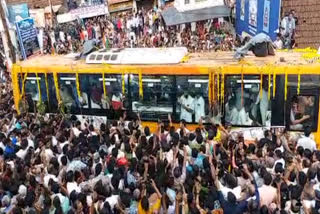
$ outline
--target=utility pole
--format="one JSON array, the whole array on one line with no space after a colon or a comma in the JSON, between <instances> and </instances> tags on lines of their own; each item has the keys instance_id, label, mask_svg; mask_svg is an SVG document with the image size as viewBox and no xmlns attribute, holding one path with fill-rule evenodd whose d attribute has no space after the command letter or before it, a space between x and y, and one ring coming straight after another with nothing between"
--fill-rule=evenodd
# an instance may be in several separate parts
<instances>
[{"instance_id":1,"label":"utility pole","mask_svg":"<svg viewBox=\"0 0 320 214\"><path fill-rule=\"evenodd\" d=\"M5 49L7 60L11 60L13 64L16 63L16 56L9 32L7 20L6 22L6 14L2 4L2 1L0 1L0 11L1 21L3 26L4 32L0 33L2 34L4 48L7 44L9 51L8 49L9 53L8 55L7 49L6 51ZM9 61L9 65L11 68L11 65Z\"/></svg>"}]
</instances>

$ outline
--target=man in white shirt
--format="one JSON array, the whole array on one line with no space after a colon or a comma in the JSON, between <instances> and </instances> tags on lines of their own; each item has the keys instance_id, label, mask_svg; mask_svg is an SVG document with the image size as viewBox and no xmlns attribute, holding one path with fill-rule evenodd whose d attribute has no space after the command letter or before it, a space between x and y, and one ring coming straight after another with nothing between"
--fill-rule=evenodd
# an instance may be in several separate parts
<instances>
[{"instance_id":1,"label":"man in white shirt","mask_svg":"<svg viewBox=\"0 0 320 214\"><path fill-rule=\"evenodd\" d=\"M297 147L301 146L302 147L305 149L309 149L312 153L315 149L316 151L316 144L314 140L310 138L311 131L311 127L305 127L304 132L304 136L303 136L299 139L297 143Z\"/></svg>"},{"instance_id":2,"label":"man in white shirt","mask_svg":"<svg viewBox=\"0 0 320 214\"><path fill-rule=\"evenodd\" d=\"M181 105L181 107L180 120L184 120L183 119L187 122L191 123L192 121L192 115L194 111L194 98L189 95L188 92L186 92L180 97L179 102Z\"/></svg>"},{"instance_id":3,"label":"man in white shirt","mask_svg":"<svg viewBox=\"0 0 320 214\"><path fill-rule=\"evenodd\" d=\"M200 118L205 116L205 102L203 97L202 97L198 92L194 100L195 119L196 122L199 122Z\"/></svg>"}]
</instances>

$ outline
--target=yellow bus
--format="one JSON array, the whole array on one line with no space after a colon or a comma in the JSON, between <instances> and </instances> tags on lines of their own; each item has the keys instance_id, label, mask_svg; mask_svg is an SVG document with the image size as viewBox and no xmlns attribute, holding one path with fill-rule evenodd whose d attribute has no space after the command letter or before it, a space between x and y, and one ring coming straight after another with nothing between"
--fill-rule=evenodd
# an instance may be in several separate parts
<instances>
[{"instance_id":1,"label":"yellow bus","mask_svg":"<svg viewBox=\"0 0 320 214\"><path fill-rule=\"evenodd\" d=\"M313 63L305 59L305 53L297 52L279 52L274 56L259 58L248 56L243 62L234 61L232 52L213 52L215 53L190 54L179 63L134 65L96 63L94 64L74 60L65 56L42 56L18 63L13 66L12 75L15 106L19 111L33 111L41 105L44 113L57 113L61 106L69 112L82 118L86 116L103 118L104 121L118 119L122 111L126 111L128 116L132 113L139 113L143 124L155 129L159 120L166 120L170 114L176 127L183 118L191 129L196 128L199 121L227 124L246 130L263 129L269 127L284 127L293 131L301 131L307 126L312 128L316 141L320 144L319 98L320 76L320 66L317 62ZM94 60L105 58L118 60L113 56L102 56L98 54L89 57Z\"/></svg>"}]
</instances>

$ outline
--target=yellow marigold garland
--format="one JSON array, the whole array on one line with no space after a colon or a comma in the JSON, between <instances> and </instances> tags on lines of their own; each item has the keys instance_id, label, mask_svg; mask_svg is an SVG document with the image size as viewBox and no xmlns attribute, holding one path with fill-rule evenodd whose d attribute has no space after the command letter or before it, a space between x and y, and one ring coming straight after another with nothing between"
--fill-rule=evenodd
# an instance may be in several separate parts
<instances>
[{"instance_id":1,"label":"yellow marigold garland","mask_svg":"<svg viewBox=\"0 0 320 214\"><path fill-rule=\"evenodd\" d=\"M143 99L143 86L142 77L142 73L140 69L139 74L139 95L140 99Z\"/></svg>"},{"instance_id":2,"label":"yellow marigold garland","mask_svg":"<svg viewBox=\"0 0 320 214\"><path fill-rule=\"evenodd\" d=\"M76 88L78 97L80 100L81 96L80 85L78 72L76 72Z\"/></svg>"}]
</instances>

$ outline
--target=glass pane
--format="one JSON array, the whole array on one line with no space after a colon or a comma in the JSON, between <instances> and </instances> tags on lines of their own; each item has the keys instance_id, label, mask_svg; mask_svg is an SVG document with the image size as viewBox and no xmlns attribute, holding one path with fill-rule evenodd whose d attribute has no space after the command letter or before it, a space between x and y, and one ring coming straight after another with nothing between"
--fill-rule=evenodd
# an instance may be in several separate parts
<instances>
[{"instance_id":1,"label":"glass pane","mask_svg":"<svg viewBox=\"0 0 320 214\"><path fill-rule=\"evenodd\" d=\"M271 126L271 105L268 99L268 76L263 77L262 91L262 95L260 97L260 76L250 75L245 75L243 81L243 89L242 91L241 76L239 75L235 76L227 76L225 88L226 92L225 97L225 119L226 123L233 125L246 126ZM270 82L272 83L272 79Z\"/></svg>"},{"instance_id":2,"label":"glass pane","mask_svg":"<svg viewBox=\"0 0 320 214\"><path fill-rule=\"evenodd\" d=\"M61 99L68 111L69 109L70 111L70 113L78 113L80 110L80 102L78 98L76 86L76 78L74 74L60 74L59 77L59 87Z\"/></svg>"},{"instance_id":3,"label":"glass pane","mask_svg":"<svg viewBox=\"0 0 320 214\"><path fill-rule=\"evenodd\" d=\"M307 127L309 127L314 130L316 129L317 107L317 95L313 95L309 94L311 95L301 95L299 96L295 95L290 98L290 109L287 109L287 112L290 112L288 118L288 122L290 130L298 131L302 131Z\"/></svg>"},{"instance_id":4,"label":"glass pane","mask_svg":"<svg viewBox=\"0 0 320 214\"><path fill-rule=\"evenodd\" d=\"M39 93L38 89L37 80L36 76L33 74L28 74L28 76L25 82L25 98L27 101L29 109L28 111L30 112L34 112L36 105L39 100ZM42 78L38 77L39 80L42 80L40 79Z\"/></svg>"},{"instance_id":5,"label":"glass pane","mask_svg":"<svg viewBox=\"0 0 320 214\"><path fill-rule=\"evenodd\" d=\"M56 95L56 91L54 83L54 79L52 74L48 74L47 76L48 80L49 96L49 106L48 111L51 113L57 113L58 111L58 101Z\"/></svg>"},{"instance_id":6,"label":"glass pane","mask_svg":"<svg viewBox=\"0 0 320 214\"><path fill-rule=\"evenodd\" d=\"M173 76L142 76L143 90L143 98L141 101L139 98L139 79L137 75L133 75L130 80L132 103L132 110L135 112L140 112L141 118L145 120L156 120L160 118L167 118L168 113L172 114L173 110L172 100L173 96Z\"/></svg>"},{"instance_id":7,"label":"glass pane","mask_svg":"<svg viewBox=\"0 0 320 214\"><path fill-rule=\"evenodd\" d=\"M177 107L176 112L180 120L184 119L187 122L194 122L198 123L200 119L206 116L209 109L208 106L208 76L177 76Z\"/></svg>"}]
</instances>

